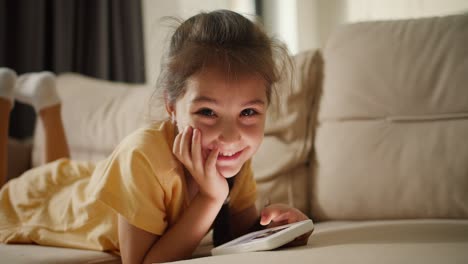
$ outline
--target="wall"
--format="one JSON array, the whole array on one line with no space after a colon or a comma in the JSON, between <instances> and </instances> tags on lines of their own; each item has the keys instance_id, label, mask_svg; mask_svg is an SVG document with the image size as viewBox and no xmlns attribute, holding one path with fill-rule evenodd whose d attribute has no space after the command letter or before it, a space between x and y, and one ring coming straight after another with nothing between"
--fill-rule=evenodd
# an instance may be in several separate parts
<instances>
[{"instance_id":1,"label":"wall","mask_svg":"<svg viewBox=\"0 0 468 264\"><path fill-rule=\"evenodd\" d=\"M468 12L468 1L464 0L383 0L378 1L372 0L290 0L286 1L276 0L265 0L264 12L265 18L265 25L270 33L276 35L288 44L288 46L293 54L312 48L323 48L329 35L339 24L363 21L389 19L415 18L422 17L453 14L464 12Z\"/></svg>"},{"instance_id":2,"label":"wall","mask_svg":"<svg viewBox=\"0 0 468 264\"><path fill-rule=\"evenodd\" d=\"M462 0L357 0L264 0L263 7L264 16L263 21L265 27L269 33L283 40L288 46L292 54L313 48L323 48L331 32L340 24L360 21L373 20L412 18L468 12L468 0ZM254 13L254 0L175 0L171 1L165 0L142 0L144 33L145 40L146 68L147 83L154 85L160 69L160 59L168 40L170 28L160 19L165 16L174 16L182 18L187 18L202 10L207 11L217 9L230 9L241 13L252 19L250 15Z\"/></svg>"},{"instance_id":3,"label":"wall","mask_svg":"<svg viewBox=\"0 0 468 264\"><path fill-rule=\"evenodd\" d=\"M468 12L468 1L464 0L401 0L383 1L361 0L348 0L347 3L348 10L347 15L347 20L351 22L360 21L382 19L390 19L413 18L421 17L445 15L463 12Z\"/></svg>"},{"instance_id":4,"label":"wall","mask_svg":"<svg viewBox=\"0 0 468 264\"><path fill-rule=\"evenodd\" d=\"M146 68L147 84L154 86L156 82L160 69L160 59L164 52L165 48L169 41L171 30L171 23L163 19L163 17L170 16L185 19L201 11L209 11L217 9L229 9L234 10L251 18L249 15L255 13L255 7L252 0L199 0L195 1L191 0L142 0L144 36L146 64Z\"/></svg>"},{"instance_id":5,"label":"wall","mask_svg":"<svg viewBox=\"0 0 468 264\"><path fill-rule=\"evenodd\" d=\"M160 19L165 16L178 16L179 13L178 2L176 1L148 0L142 0L143 16L144 37L145 49L145 58L147 84L154 85L160 68L159 63L163 50L163 45L165 42L166 37L169 32L169 28L163 26Z\"/></svg>"}]
</instances>

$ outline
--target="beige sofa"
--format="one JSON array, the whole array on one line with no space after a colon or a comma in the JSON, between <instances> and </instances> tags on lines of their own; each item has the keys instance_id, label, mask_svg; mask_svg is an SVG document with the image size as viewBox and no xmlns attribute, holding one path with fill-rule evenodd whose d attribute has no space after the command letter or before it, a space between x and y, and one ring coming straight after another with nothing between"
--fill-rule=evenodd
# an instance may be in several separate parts
<instances>
[{"instance_id":1,"label":"beige sofa","mask_svg":"<svg viewBox=\"0 0 468 264\"><path fill-rule=\"evenodd\" d=\"M253 161L259 192L258 207L267 199L294 205L315 220L315 230L306 246L271 251L209 257L210 242L209 235L201 244L194 258L180 263L468 263L468 106L468 14L436 18L351 24L341 27L332 35L323 52L311 50L294 56L296 75L292 91L279 99L278 115L268 120L265 141ZM63 74L58 77L59 92L64 101L63 116L73 159L99 160L105 157L123 137L145 122L166 116L160 104L146 107L152 92L150 87L103 81L74 74ZM119 257L108 253L27 245L0 245L1 263L120 263ZM33 148L33 165L41 164L42 130L37 126ZM287 80L279 88L288 86Z\"/></svg>"}]
</instances>

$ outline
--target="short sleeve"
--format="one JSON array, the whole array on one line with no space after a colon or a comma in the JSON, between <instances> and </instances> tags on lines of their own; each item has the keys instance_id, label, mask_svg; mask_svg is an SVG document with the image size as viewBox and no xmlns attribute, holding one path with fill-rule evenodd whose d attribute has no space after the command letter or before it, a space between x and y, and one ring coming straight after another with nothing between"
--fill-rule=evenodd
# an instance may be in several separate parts
<instances>
[{"instance_id":1,"label":"short sleeve","mask_svg":"<svg viewBox=\"0 0 468 264\"><path fill-rule=\"evenodd\" d=\"M241 170L237 176L236 175L234 186L230 194L230 208L233 213L237 213L254 205L256 200L256 184L251 166L251 160L248 160L243 166Z\"/></svg>"},{"instance_id":2,"label":"short sleeve","mask_svg":"<svg viewBox=\"0 0 468 264\"><path fill-rule=\"evenodd\" d=\"M143 152L133 148L122 148L116 150L109 158L97 167L93 174L92 181L94 191L92 192L95 197L121 215L131 224L139 228L157 235L162 235L167 227L166 208L164 201L164 187L152 168L149 158Z\"/></svg>"}]
</instances>

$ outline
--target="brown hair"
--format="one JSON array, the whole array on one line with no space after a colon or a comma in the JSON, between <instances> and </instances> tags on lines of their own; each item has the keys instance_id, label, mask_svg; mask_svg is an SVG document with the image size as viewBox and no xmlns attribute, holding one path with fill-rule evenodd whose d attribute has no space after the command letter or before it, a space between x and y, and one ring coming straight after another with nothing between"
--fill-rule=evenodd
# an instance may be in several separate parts
<instances>
[{"instance_id":1,"label":"brown hair","mask_svg":"<svg viewBox=\"0 0 468 264\"><path fill-rule=\"evenodd\" d=\"M170 103L174 103L178 98L184 94L187 80L191 76L200 71L205 67L214 66L224 70L229 78L234 78L239 75L256 73L266 81L267 102L271 102L272 94L276 94L275 85L281 77L288 76L285 72L290 73L292 68L291 60L287 50L283 44L274 38L268 36L259 26L240 14L227 10L218 10L207 13L200 13L179 24L172 36L168 50L162 61L160 74L157 83L157 94L165 96Z\"/></svg>"}]
</instances>

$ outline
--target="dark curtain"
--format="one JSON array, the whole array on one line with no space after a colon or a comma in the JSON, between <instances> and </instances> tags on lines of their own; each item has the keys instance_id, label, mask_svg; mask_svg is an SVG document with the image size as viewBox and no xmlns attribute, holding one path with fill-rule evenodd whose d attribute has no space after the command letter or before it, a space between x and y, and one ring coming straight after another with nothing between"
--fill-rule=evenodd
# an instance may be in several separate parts
<instances>
[{"instance_id":1,"label":"dark curtain","mask_svg":"<svg viewBox=\"0 0 468 264\"><path fill-rule=\"evenodd\" d=\"M102 79L126 82L141 83L145 82L144 69L144 58L141 1L113 0L0 0L0 67L8 67L13 69L19 74L47 70L59 74L65 72L75 72ZM17 102L11 114L10 123L10 137L23 138L32 136L35 118L33 109Z\"/></svg>"}]
</instances>

